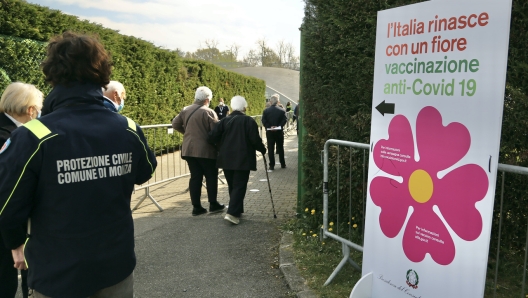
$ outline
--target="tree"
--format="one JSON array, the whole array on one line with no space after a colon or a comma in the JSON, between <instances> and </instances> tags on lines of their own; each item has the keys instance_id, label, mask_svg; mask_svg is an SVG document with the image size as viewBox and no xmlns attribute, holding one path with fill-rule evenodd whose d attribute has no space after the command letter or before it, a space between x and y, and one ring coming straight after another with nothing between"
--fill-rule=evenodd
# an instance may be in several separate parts
<instances>
[{"instance_id":1,"label":"tree","mask_svg":"<svg viewBox=\"0 0 528 298\"><path fill-rule=\"evenodd\" d=\"M213 39L206 39L205 42L207 49L217 49L218 47L219 42L217 40Z\"/></svg>"},{"instance_id":2,"label":"tree","mask_svg":"<svg viewBox=\"0 0 528 298\"><path fill-rule=\"evenodd\" d=\"M288 45L286 44L284 40L280 40L277 44L277 53L281 67L286 63L287 59L287 49Z\"/></svg>"},{"instance_id":3,"label":"tree","mask_svg":"<svg viewBox=\"0 0 528 298\"><path fill-rule=\"evenodd\" d=\"M216 48L202 48L197 50L193 54L192 52L189 58L200 60L203 60L211 62L217 61L220 56L220 51Z\"/></svg>"},{"instance_id":4,"label":"tree","mask_svg":"<svg viewBox=\"0 0 528 298\"><path fill-rule=\"evenodd\" d=\"M261 59L258 53L253 49L251 49L246 55L243 59L243 62L248 65L246 66L254 67L259 65Z\"/></svg>"},{"instance_id":5,"label":"tree","mask_svg":"<svg viewBox=\"0 0 528 298\"><path fill-rule=\"evenodd\" d=\"M251 49L239 62L238 58L241 46L235 43L227 47L226 51L220 51L218 48L219 42L214 39L208 39L204 41L205 47L200 46L200 48L194 52L183 53L181 50L177 50L180 56L190 59L204 60L221 65L224 67L229 67L234 65L238 66L241 61L247 66L279 67L283 68L298 69L299 57L295 56L295 49L291 43L287 43L283 40L278 41L275 52L268 44L266 38L257 40L258 49Z\"/></svg>"},{"instance_id":6,"label":"tree","mask_svg":"<svg viewBox=\"0 0 528 298\"><path fill-rule=\"evenodd\" d=\"M236 62L238 60L238 56L241 46L235 43L229 47L228 51L230 51L233 56Z\"/></svg>"},{"instance_id":7,"label":"tree","mask_svg":"<svg viewBox=\"0 0 528 298\"><path fill-rule=\"evenodd\" d=\"M183 58L184 57L186 57L186 55L188 52L187 53L180 49L181 48L177 48L174 50L172 51L174 52L178 55Z\"/></svg>"},{"instance_id":8,"label":"tree","mask_svg":"<svg viewBox=\"0 0 528 298\"><path fill-rule=\"evenodd\" d=\"M286 44L285 55L285 68L294 69L299 69L299 62L300 60L298 56L295 56L295 48L291 43L287 43L289 44Z\"/></svg>"},{"instance_id":9,"label":"tree","mask_svg":"<svg viewBox=\"0 0 528 298\"><path fill-rule=\"evenodd\" d=\"M260 58L260 65L264 67L270 67L274 66L276 67L280 67L280 59L278 55L270 48L268 47L267 42L265 38L257 40L257 45L259 46L258 53L258 54Z\"/></svg>"}]
</instances>

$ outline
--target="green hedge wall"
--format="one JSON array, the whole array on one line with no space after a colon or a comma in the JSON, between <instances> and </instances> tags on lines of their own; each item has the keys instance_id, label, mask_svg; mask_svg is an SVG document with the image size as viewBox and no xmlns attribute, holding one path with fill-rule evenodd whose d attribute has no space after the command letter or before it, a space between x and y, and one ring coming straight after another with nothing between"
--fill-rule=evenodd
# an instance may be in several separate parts
<instances>
[{"instance_id":1,"label":"green hedge wall","mask_svg":"<svg viewBox=\"0 0 528 298\"><path fill-rule=\"evenodd\" d=\"M50 38L67 30L84 33L97 34L107 50L111 53L114 67L111 79L122 82L128 92L123 114L133 119L141 125L168 123L184 106L193 103L195 89L202 85L210 86L214 96L211 106L216 106L219 97L223 97L228 100L235 95L241 95L247 98L249 104L248 115L260 114L265 104L265 83L261 80L230 72L206 62L183 61L176 52L159 48L150 43L134 37L122 35L115 31L87 21L80 21L77 17L64 14L59 11L17 0L0 0L0 69L3 69L11 81L20 81L35 84L46 94L51 89L44 81L39 65L45 55L45 45Z\"/></svg>"},{"instance_id":2,"label":"green hedge wall","mask_svg":"<svg viewBox=\"0 0 528 298\"><path fill-rule=\"evenodd\" d=\"M305 160L302 166L304 173L303 185L305 193L302 199L304 207L317 210L315 220L309 216L312 230L322 223L322 194L323 166L320 160L320 155L325 143L329 139L347 140L362 143L369 143L372 98L377 12L389 8L420 1L386 1L356 0L345 1L335 0L306 0L305 16L302 28L304 46L302 56L303 85L301 85L303 116L303 123L306 133L302 143ZM336 163L329 165L329 198L333 203L337 198L337 178ZM339 190L341 194L351 193L355 202L363 201L363 192L342 185ZM362 171L354 171L352 179L342 170L339 177L340 181L362 181ZM355 205L353 214L363 214L362 206ZM329 218L337 218L337 212L334 208L330 208ZM329 160L335 159L337 152L332 149ZM351 164L352 169L360 166L358 161ZM342 164L342 168L349 168L349 164ZM344 218L348 218L348 214L340 214ZM343 156L350 152L339 152ZM343 200L349 200L347 195ZM359 218L358 223L362 222Z\"/></svg>"},{"instance_id":3,"label":"green hedge wall","mask_svg":"<svg viewBox=\"0 0 528 298\"><path fill-rule=\"evenodd\" d=\"M203 61L184 60L184 64L187 71L187 77L186 81L199 80L199 85L205 85L212 89L214 93L213 101L210 107L215 107L218 103L219 98L223 98L227 104L233 96L238 95L245 97L248 103L247 115L260 115L265 106L265 97L263 91L266 87L264 81L224 70L211 63ZM194 97L194 88L192 88L189 96Z\"/></svg>"},{"instance_id":4,"label":"green hedge wall","mask_svg":"<svg viewBox=\"0 0 528 298\"><path fill-rule=\"evenodd\" d=\"M4 70L0 68L0 90L4 90L11 82L10 78Z\"/></svg>"},{"instance_id":5,"label":"green hedge wall","mask_svg":"<svg viewBox=\"0 0 528 298\"><path fill-rule=\"evenodd\" d=\"M301 88L303 96L303 124L306 130L303 146L305 161L302 166L304 176L303 185L305 192L302 205L310 209L322 210L322 191L323 167L320 161L320 153L329 138L365 143L370 143L370 132L377 11L422 2L418 0L305 0L305 15L302 30L304 44L303 53L303 84ZM528 166L528 138L526 133L528 125L528 56L528 2L524 0L513 0L507 79L501 143L500 163ZM507 216L502 231L512 250L521 251L525 244L526 234L528 195L527 178L508 174L506 181L504 211ZM351 158L352 162L345 161L341 164L340 181L362 181L362 153L358 157ZM365 195L361 185L339 187L342 198L337 198L336 189L329 189L330 202L342 201L347 204L350 193L355 202L361 202ZM337 185L336 163L329 167L329 185ZM312 229L317 229L322 222L322 212L316 212L317 220L307 217ZM498 223L500 202L495 202L494 224ZM353 214L363 214L363 204L353 206ZM337 210L330 209L330 218L337 218ZM497 243L495 224L492 247ZM348 156L349 151L341 149L341 156ZM330 159L339 153L335 150L331 150ZM347 209L340 216L348 218ZM352 172L342 170L351 168Z\"/></svg>"}]
</instances>

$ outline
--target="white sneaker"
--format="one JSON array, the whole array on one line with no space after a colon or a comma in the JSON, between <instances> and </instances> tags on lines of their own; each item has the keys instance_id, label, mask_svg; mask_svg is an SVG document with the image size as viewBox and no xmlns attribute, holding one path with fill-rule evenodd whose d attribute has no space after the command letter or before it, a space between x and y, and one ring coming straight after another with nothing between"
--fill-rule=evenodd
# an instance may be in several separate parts
<instances>
[{"instance_id":1,"label":"white sneaker","mask_svg":"<svg viewBox=\"0 0 528 298\"><path fill-rule=\"evenodd\" d=\"M227 215L223 218L226 220L236 225L238 225L240 221L240 219L232 215L228 214L225 214Z\"/></svg>"}]
</instances>

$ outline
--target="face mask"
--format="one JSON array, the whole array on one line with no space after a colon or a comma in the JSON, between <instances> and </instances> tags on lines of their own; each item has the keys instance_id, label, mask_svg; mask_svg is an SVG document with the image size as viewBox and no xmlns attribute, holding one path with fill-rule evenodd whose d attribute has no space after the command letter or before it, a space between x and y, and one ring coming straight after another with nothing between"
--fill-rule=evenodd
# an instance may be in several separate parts
<instances>
[{"instance_id":1,"label":"face mask","mask_svg":"<svg viewBox=\"0 0 528 298\"><path fill-rule=\"evenodd\" d=\"M219 105L222 106L225 104L222 102L220 102Z\"/></svg>"},{"instance_id":2,"label":"face mask","mask_svg":"<svg viewBox=\"0 0 528 298\"><path fill-rule=\"evenodd\" d=\"M121 100L121 102L119 106L117 106L117 112L120 112L124 107L124 100Z\"/></svg>"},{"instance_id":3,"label":"face mask","mask_svg":"<svg viewBox=\"0 0 528 298\"><path fill-rule=\"evenodd\" d=\"M40 118L41 114L41 110L40 109L37 113L37 117L35 118ZM32 115L29 115L31 121L32 119L33 121L33 119Z\"/></svg>"}]
</instances>

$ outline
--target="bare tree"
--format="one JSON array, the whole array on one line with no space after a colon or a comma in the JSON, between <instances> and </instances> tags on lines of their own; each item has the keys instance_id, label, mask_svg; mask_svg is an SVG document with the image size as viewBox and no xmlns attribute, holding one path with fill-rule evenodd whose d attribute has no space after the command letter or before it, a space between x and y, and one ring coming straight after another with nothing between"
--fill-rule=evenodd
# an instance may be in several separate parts
<instances>
[{"instance_id":1,"label":"bare tree","mask_svg":"<svg viewBox=\"0 0 528 298\"><path fill-rule=\"evenodd\" d=\"M253 67L257 66L260 64L261 58L259 54L253 49L251 49L246 55L245 57L244 55L243 62L246 63L248 66Z\"/></svg>"},{"instance_id":2,"label":"bare tree","mask_svg":"<svg viewBox=\"0 0 528 298\"><path fill-rule=\"evenodd\" d=\"M295 56L295 49L291 43L287 43L283 40L279 41L276 46L276 51L269 46L267 39L263 38L256 41L258 49L252 49L242 58L242 62L249 66L277 67L294 69L298 69L299 57ZM227 50L221 52L218 48L219 42L214 39L207 39L204 41L205 47L200 42L200 48L194 52L179 53L186 58L202 60L228 65L238 62L238 57L241 46L235 43L227 47Z\"/></svg>"},{"instance_id":3,"label":"bare tree","mask_svg":"<svg viewBox=\"0 0 528 298\"><path fill-rule=\"evenodd\" d=\"M194 59L203 60L211 62L213 62L217 61L221 58L221 54L218 48L217 48L219 43L217 40L213 39L206 39L204 43L205 43L205 49L202 45L200 41L200 48L195 51L195 52L188 54L186 54L186 58L190 58Z\"/></svg>"},{"instance_id":4,"label":"bare tree","mask_svg":"<svg viewBox=\"0 0 528 298\"><path fill-rule=\"evenodd\" d=\"M298 67L299 61L299 57L295 56L295 50L294 46L290 43L287 43L286 46L285 53L286 51L285 57L286 57L285 61L286 61L287 68L292 69L297 69Z\"/></svg>"},{"instance_id":5,"label":"bare tree","mask_svg":"<svg viewBox=\"0 0 528 298\"><path fill-rule=\"evenodd\" d=\"M241 46L235 43L233 43L228 49L228 51L230 51L234 57L235 61L238 60L238 56Z\"/></svg>"},{"instance_id":6,"label":"bare tree","mask_svg":"<svg viewBox=\"0 0 528 298\"><path fill-rule=\"evenodd\" d=\"M263 39L260 39L256 42L259 47L258 52L259 57L260 55L260 62L261 66L268 67L273 67L271 66L280 67L280 59L278 55L267 45L267 42L264 37Z\"/></svg>"},{"instance_id":7,"label":"bare tree","mask_svg":"<svg viewBox=\"0 0 528 298\"><path fill-rule=\"evenodd\" d=\"M262 66L264 66L265 57L267 53L267 42L265 38L264 38L257 40L256 44L259 46L258 52L259 54Z\"/></svg>"},{"instance_id":8,"label":"bare tree","mask_svg":"<svg viewBox=\"0 0 528 298\"><path fill-rule=\"evenodd\" d=\"M217 49L218 47L219 42L217 40L213 39L206 39L205 42L207 48L210 49Z\"/></svg>"},{"instance_id":9,"label":"bare tree","mask_svg":"<svg viewBox=\"0 0 528 298\"><path fill-rule=\"evenodd\" d=\"M282 68L285 63L286 63L287 59L287 45L284 40L280 40L277 44L277 54L279 58L279 62Z\"/></svg>"}]
</instances>

